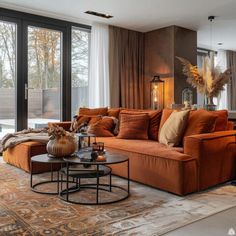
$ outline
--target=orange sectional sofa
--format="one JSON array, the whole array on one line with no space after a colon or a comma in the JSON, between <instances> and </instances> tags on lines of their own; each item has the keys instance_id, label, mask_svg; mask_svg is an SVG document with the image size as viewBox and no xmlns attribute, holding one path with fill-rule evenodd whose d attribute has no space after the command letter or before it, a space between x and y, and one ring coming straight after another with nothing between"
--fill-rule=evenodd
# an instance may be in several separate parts
<instances>
[{"instance_id":1,"label":"orange sectional sofa","mask_svg":"<svg viewBox=\"0 0 236 236\"><path fill-rule=\"evenodd\" d=\"M159 143L155 140L149 140L119 139L115 137L99 137L98 141L104 142L106 150L112 150L117 151L128 156L130 160L130 178L135 181L179 195L184 195L206 189L210 187L236 178L236 131L232 130L225 130L216 132L202 134L198 134L185 137L183 141L183 147L169 147ZM3 153L3 157L6 162L23 169L28 172L30 171L30 159L33 155L45 153L45 145L34 142L26 142L7 150ZM124 163L117 165L113 165L113 173L119 176L126 177L126 168ZM71 122L60 122L59 124L68 130L70 126ZM46 169L42 166L38 166L38 172ZM226 129L231 129L233 125L229 122Z\"/></svg>"}]
</instances>

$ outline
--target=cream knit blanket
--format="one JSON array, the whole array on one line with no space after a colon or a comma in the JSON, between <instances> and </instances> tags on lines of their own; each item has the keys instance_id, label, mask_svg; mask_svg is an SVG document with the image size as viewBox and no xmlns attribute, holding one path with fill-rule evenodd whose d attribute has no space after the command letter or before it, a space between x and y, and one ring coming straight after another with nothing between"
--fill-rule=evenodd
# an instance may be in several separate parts
<instances>
[{"instance_id":1,"label":"cream knit blanket","mask_svg":"<svg viewBox=\"0 0 236 236\"><path fill-rule=\"evenodd\" d=\"M0 142L0 152L2 152L6 150L8 148L16 146L18 144L29 141L37 141L45 144L48 142L49 138L47 131L47 128L42 128L44 129L30 129L21 131L14 133L10 133L4 136L2 140Z\"/></svg>"}]
</instances>

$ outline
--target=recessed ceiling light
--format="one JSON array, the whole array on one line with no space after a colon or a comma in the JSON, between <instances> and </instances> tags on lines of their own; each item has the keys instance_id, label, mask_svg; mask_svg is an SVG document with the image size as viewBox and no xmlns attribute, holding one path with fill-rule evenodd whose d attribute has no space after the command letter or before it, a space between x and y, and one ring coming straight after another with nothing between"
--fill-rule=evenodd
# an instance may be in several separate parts
<instances>
[{"instance_id":1,"label":"recessed ceiling light","mask_svg":"<svg viewBox=\"0 0 236 236\"><path fill-rule=\"evenodd\" d=\"M108 14L101 13L92 11L87 11L85 12L84 13L96 16L106 18L108 19L114 17Z\"/></svg>"},{"instance_id":2,"label":"recessed ceiling light","mask_svg":"<svg viewBox=\"0 0 236 236\"><path fill-rule=\"evenodd\" d=\"M219 42L218 44L219 46L223 45L223 43Z\"/></svg>"}]
</instances>

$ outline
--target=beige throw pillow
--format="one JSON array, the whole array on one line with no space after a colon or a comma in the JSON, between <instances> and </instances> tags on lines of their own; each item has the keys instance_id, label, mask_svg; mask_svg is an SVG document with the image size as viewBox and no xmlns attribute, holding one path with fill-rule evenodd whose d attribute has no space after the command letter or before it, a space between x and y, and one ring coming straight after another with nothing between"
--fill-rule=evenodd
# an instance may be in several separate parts
<instances>
[{"instance_id":1,"label":"beige throw pillow","mask_svg":"<svg viewBox=\"0 0 236 236\"><path fill-rule=\"evenodd\" d=\"M166 121L160 130L159 135L159 141L160 143L168 145L172 147L177 146L179 145L182 139L188 120L189 113L190 111L188 110L186 111L176 111L172 112L172 113Z\"/></svg>"}]
</instances>

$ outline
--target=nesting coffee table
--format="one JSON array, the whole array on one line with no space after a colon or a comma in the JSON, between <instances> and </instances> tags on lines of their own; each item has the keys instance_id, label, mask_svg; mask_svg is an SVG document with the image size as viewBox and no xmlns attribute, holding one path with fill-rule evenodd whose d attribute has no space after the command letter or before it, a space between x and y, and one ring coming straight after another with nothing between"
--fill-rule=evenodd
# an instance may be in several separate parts
<instances>
[{"instance_id":1,"label":"nesting coffee table","mask_svg":"<svg viewBox=\"0 0 236 236\"><path fill-rule=\"evenodd\" d=\"M37 193L53 195L58 195L60 190L60 186L59 185L61 181L59 177L61 167L62 168L66 165L65 160L64 162L63 158L57 158L51 157L47 154L40 154L42 155L37 155L32 157L31 160L31 165L30 180L30 184L31 190ZM41 181L34 184L33 181L33 176L38 174L39 173L34 173L34 167L37 163L41 164L45 164L50 165L50 178L46 180ZM57 184L57 191L43 191L38 189L38 186L48 184L50 183L54 183ZM56 172L56 176L54 176L55 164L57 168Z\"/></svg>"},{"instance_id":2,"label":"nesting coffee table","mask_svg":"<svg viewBox=\"0 0 236 236\"><path fill-rule=\"evenodd\" d=\"M126 156L118 153L112 152L107 151L105 155L106 157L106 161L102 162L93 161L89 162L81 160L81 157L63 158L66 163L66 168L62 169L63 172L66 176L66 189L62 190L60 194L61 199L71 203L83 204L88 205L97 205L113 203L121 201L129 197L130 191L130 187L129 164L129 158ZM127 183L127 187L119 186L112 183L112 165L124 163L125 161L127 164L127 177L126 179ZM70 195L80 191L83 189L94 189L96 192L96 197L95 201L91 201L83 202L79 200L71 200ZM113 190L119 191L119 194L123 193L123 195L119 197L115 200L107 200L103 201L103 200L99 198L99 193L103 191L109 194L113 192ZM95 167L89 175L84 176L83 171L85 170L79 168L78 172L75 167L74 174L71 170L71 163L74 169L73 165L84 166L82 165L89 165ZM95 183L89 183L81 184L80 179L84 178L91 178L95 179ZM74 186L69 187L69 177L74 178L80 181ZM109 179L109 183L101 183L100 178L108 175Z\"/></svg>"},{"instance_id":3,"label":"nesting coffee table","mask_svg":"<svg viewBox=\"0 0 236 236\"><path fill-rule=\"evenodd\" d=\"M97 205L113 203L121 201L129 197L130 193L130 184L129 161L128 157L115 152L108 151L105 153L106 161L102 162L92 161L88 162L81 158L81 154L85 155L89 155L89 152L81 152L76 156L60 158L52 158L45 154L35 156L31 158L31 165L32 169L31 173L30 184L32 191L39 193L48 194L56 194L63 200L71 203L87 205ZM36 162L39 163L48 163L51 167L50 179L39 182L33 185L33 167ZM122 180L122 186L113 183L112 178L112 165L119 164L123 163L127 163L127 178ZM95 191L95 199L91 201L89 197L87 201L81 201L79 197L82 191L87 189L91 189ZM47 184L49 183L55 183L57 186L57 191L53 192L46 192L37 190L37 186ZM112 194L114 193L115 189L116 199L114 200L109 198L104 200L101 193ZM53 164L62 165L57 171L56 178L53 177ZM94 183L81 183L81 179L90 179L94 180ZM101 182L100 177L108 176L107 183ZM71 198L71 194L72 195L76 193L78 198ZM127 183L124 186L124 181ZM63 182L65 186L63 189Z\"/></svg>"}]
</instances>

